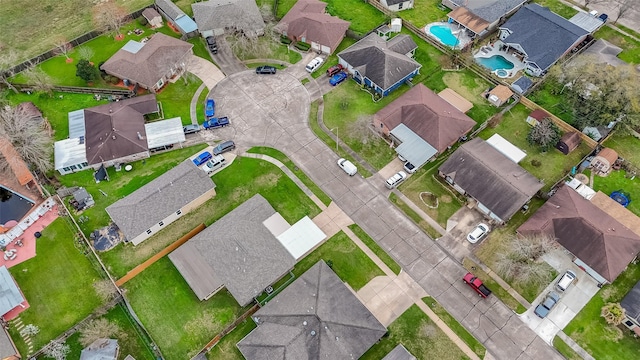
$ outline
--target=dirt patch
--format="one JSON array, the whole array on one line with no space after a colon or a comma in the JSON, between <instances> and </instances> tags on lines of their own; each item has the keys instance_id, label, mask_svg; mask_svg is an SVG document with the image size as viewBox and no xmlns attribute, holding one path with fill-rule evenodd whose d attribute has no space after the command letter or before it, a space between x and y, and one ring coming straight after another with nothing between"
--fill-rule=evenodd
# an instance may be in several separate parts
<instances>
[{"instance_id":1,"label":"dirt patch","mask_svg":"<svg viewBox=\"0 0 640 360\"><path fill-rule=\"evenodd\" d=\"M275 187L277 183L281 177L281 174L269 173L264 175L263 175L255 179L256 186L259 187Z\"/></svg>"},{"instance_id":2,"label":"dirt patch","mask_svg":"<svg viewBox=\"0 0 640 360\"><path fill-rule=\"evenodd\" d=\"M437 335L438 333L438 329L435 325L431 324L423 324L420 329L420 332L424 337L431 338Z\"/></svg>"},{"instance_id":3,"label":"dirt patch","mask_svg":"<svg viewBox=\"0 0 640 360\"><path fill-rule=\"evenodd\" d=\"M453 199L452 200L452 196L448 195L444 194L446 195L442 195L439 197L439 201L445 203L451 203Z\"/></svg>"},{"instance_id":4,"label":"dirt patch","mask_svg":"<svg viewBox=\"0 0 640 360\"><path fill-rule=\"evenodd\" d=\"M424 205L432 209L436 209L438 206L438 197L432 193L430 192L421 192L419 196Z\"/></svg>"}]
</instances>

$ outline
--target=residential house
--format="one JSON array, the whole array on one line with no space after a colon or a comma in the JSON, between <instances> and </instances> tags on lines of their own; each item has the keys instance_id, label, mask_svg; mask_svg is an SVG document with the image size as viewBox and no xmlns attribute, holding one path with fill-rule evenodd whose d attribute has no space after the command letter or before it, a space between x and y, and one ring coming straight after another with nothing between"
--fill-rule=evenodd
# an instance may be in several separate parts
<instances>
[{"instance_id":1,"label":"residential house","mask_svg":"<svg viewBox=\"0 0 640 360\"><path fill-rule=\"evenodd\" d=\"M312 49L328 54L333 53L336 49L343 39L350 23L337 17L332 16L326 13L325 10L327 3L317 0L299 0L280 21L277 26L278 31L293 41L299 41L309 43Z\"/></svg>"},{"instance_id":2,"label":"residential house","mask_svg":"<svg viewBox=\"0 0 640 360\"><path fill-rule=\"evenodd\" d=\"M490 90L487 95L487 99L493 106L499 107L506 103L514 94L507 86L503 85L498 85Z\"/></svg>"},{"instance_id":3,"label":"residential house","mask_svg":"<svg viewBox=\"0 0 640 360\"><path fill-rule=\"evenodd\" d=\"M118 340L114 339L99 338L86 347L81 351L80 360L117 360L118 358L119 349Z\"/></svg>"},{"instance_id":4,"label":"residential house","mask_svg":"<svg viewBox=\"0 0 640 360\"><path fill-rule=\"evenodd\" d=\"M611 171L614 164L618 160L618 155L616 151L610 148L603 148L593 159L590 166L597 175L604 176L608 175Z\"/></svg>"},{"instance_id":5,"label":"residential house","mask_svg":"<svg viewBox=\"0 0 640 360\"><path fill-rule=\"evenodd\" d=\"M640 335L640 281L635 284L635 285L625 296L620 303L621 307L625 310L625 318L622 323L628 328L634 332L636 337Z\"/></svg>"},{"instance_id":6,"label":"residential house","mask_svg":"<svg viewBox=\"0 0 640 360\"><path fill-rule=\"evenodd\" d=\"M543 183L491 145L479 138L475 138L460 146L439 168L439 175L445 179L454 189L477 202L477 209L498 223L503 223L507 221L518 211L523 208L542 187Z\"/></svg>"},{"instance_id":7,"label":"residential house","mask_svg":"<svg viewBox=\"0 0 640 360\"><path fill-rule=\"evenodd\" d=\"M273 208L261 195L255 195L195 236L170 254L169 258L199 299L207 300L224 286L242 307L247 305L267 288L288 273L299 259L318 245L327 237L307 216L292 227Z\"/></svg>"},{"instance_id":8,"label":"residential house","mask_svg":"<svg viewBox=\"0 0 640 360\"><path fill-rule=\"evenodd\" d=\"M295 359L358 359L386 333L386 329L340 279L325 262L321 260L313 266L257 311L252 317L257 327L236 344L238 348L246 360L269 359L284 359L285 357Z\"/></svg>"},{"instance_id":9,"label":"residential house","mask_svg":"<svg viewBox=\"0 0 640 360\"><path fill-rule=\"evenodd\" d=\"M484 37L494 30L499 24L502 21L519 9L527 0L491 0L481 1L455 0L443 0L442 4L453 10L447 15L451 22L456 23L467 29L472 37L480 36Z\"/></svg>"},{"instance_id":10,"label":"residential house","mask_svg":"<svg viewBox=\"0 0 640 360\"><path fill-rule=\"evenodd\" d=\"M537 4L528 4L520 9L500 27L499 37L506 46L519 54L526 66L525 70L529 75L538 76L542 75L561 58L576 48L587 39L589 33L561 16L554 13L550 10Z\"/></svg>"},{"instance_id":11,"label":"residential house","mask_svg":"<svg viewBox=\"0 0 640 360\"><path fill-rule=\"evenodd\" d=\"M417 45L409 35L400 34L387 41L374 33L371 33L348 48L338 54L339 63L351 74L356 82L370 88L382 96L386 96L405 82L416 76L422 66L413 59Z\"/></svg>"},{"instance_id":12,"label":"residential house","mask_svg":"<svg viewBox=\"0 0 640 360\"><path fill-rule=\"evenodd\" d=\"M545 111L541 109L536 109L530 113L526 119L526 121L529 125L533 126L537 126L543 119L547 119L551 116Z\"/></svg>"},{"instance_id":13,"label":"residential house","mask_svg":"<svg viewBox=\"0 0 640 360\"><path fill-rule=\"evenodd\" d=\"M414 1L412 0L380 0L380 4L387 9L395 12L408 9L412 9L414 6Z\"/></svg>"},{"instance_id":14,"label":"residential house","mask_svg":"<svg viewBox=\"0 0 640 360\"><path fill-rule=\"evenodd\" d=\"M162 26L163 24L162 16L153 8L147 8L143 10L142 15L147 21L149 25L153 28L157 28Z\"/></svg>"},{"instance_id":15,"label":"residential house","mask_svg":"<svg viewBox=\"0 0 640 360\"><path fill-rule=\"evenodd\" d=\"M108 74L138 85L152 92L159 90L171 79L180 76L184 71L193 53L193 45L187 42L157 32L146 43L131 40L104 63L100 68Z\"/></svg>"},{"instance_id":16,"label":"residential house","mask_svg":"<svg viewBox=\"0 0 640 360\"><path fill-rule=\"evenodd\" d=\"M227 33L239 32L251 37L263 35L265 26L264 22L256 2L252 0L209 0L211 1L198 2L191 5L196 23L202 37L217 36Z\"/></svg>"},{"instance_id":17,"label":"residential house","mask_svg":"<svg viewBox=\"0 0 640 360\"><path fill-rule=\"evenodd\" d=\"M613 282L626 268L631 261L635 259L640 251L640 235L632 230L617 219L620 209L626 209L618 204L609 204L607 212L597 204L604 201L602 194L596 202L590 201L568 186L562 185L547 202L522 225L517 229L518 233L525 235L546 234L553 237L561 245L574 256L572 261L601 284ZM636 216L635 223L640 223Z\"/></svg>"},{"instance_id":18,"label":"residential house","mask_svg":"<svg viewBox=\"0 0 640 360\"><path fill-rule=\"evenodd\" d=\"M381 360L417 360L417 358L413 355L401 344L399 344Z\"/></svg>"},{"instance_id":19,"label":"residential house","mask_svg":"<svg viewBox=\"0 0 640 360\"><path fill-rule=\"evenodd\" d=\"M448 102L420 83L376 113L373 119L373 125L381 133L390 138L397 145L396 152L418 168L439 154L458 141L460 137L466 135L477 123Z\"/></svg>"},{"instance_id":20,"label":"residential house","mask_svg":"<svg viewBox=\"0 0 640 360\"><path fill-rule=\"evenodd\" d=\"M189 38L197 35L198 31L198 27L195 21L187 15L171 0L155 0L155 5L160 14L166 19L170 26L176 29L185 37Z\"/></svg>"},{"instance_id":21,"label":"residential house","mask_svg":"<svg viewBox=\"0 0 640 360\"><path fill-rule=\"evenodd\" d=\"M69 112L69 139L55 142L54 149L55 169L62 175L91 168L98 169L103 165L112 166L149 157L151 150L184 142L185 138L180 118L167 119L146 124L144 115L158 112L159 108L154 94L146 95L109 103L95 107Z\"/></svg>"},{"instance_id":22,"label":"residential house","mask_svg":"<svg viewBox=\"0 0 640 360\"><path fill-rule=\"evenodd\" d=\"M183 162L137 190L107 207L106 211L128 240L136 246L171 223L196 208L215 195L215 185L209 176L203 171L194 165L192 161L188 159Z\"/></svg>"}]
</instances>

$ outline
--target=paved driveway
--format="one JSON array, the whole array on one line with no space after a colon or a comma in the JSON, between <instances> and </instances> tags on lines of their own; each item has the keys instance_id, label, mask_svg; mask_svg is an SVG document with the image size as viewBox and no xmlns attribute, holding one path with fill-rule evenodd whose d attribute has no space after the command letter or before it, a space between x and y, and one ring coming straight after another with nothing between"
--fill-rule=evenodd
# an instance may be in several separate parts
<instances>
[{"instance_id":1,"label":"paved driveway","mask_svg":"<svg viewBox=\"0 0 640 360\"><path fill-rule=\"evenodd\" d=\"M307 124L309 111L309 94L296 78L285 71L272 76L259 76L250 70L229 76L218 84L213 92L219 113L230 117L232 126L214 131L212 137L227 137L235 140L241 152L252 146L260 145L274 147L284 152L318 185L322 188L347 215L359 225L402 266L404 270L484 344L495 359L513 360L538 359L544 360L563 359L558 353L541 339L507 307L492 296L487 299L480 300L475 292L462 282L462 277L466 272L463 267L417 227L387 200L388 193L380 182L380 176L365 179L358 175L349 178L335 163L338 156L312 133Z\"/></svg>"},{"instance_id":2,"label":"paved driveway","mask_svg":"<svg viewBox=\"0 0 640 360\"><path fill-rule=\"evenodd\" d=\"M192 55L189 60L188 71L200 78L208 89L213 89L218 82L222 80L225 76L219 68L208 60Z\"/></svg>"}]
</instances>

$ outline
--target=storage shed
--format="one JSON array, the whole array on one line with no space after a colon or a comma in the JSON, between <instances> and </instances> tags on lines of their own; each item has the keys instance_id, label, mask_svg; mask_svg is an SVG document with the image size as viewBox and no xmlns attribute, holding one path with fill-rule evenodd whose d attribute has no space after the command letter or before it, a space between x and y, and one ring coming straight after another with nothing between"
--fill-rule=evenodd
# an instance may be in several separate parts
<instances>
[{"instance_id":1,"label":"storage shed","mask_svg":"<svg viewBox=\"0 0 640 360\"><path fill-rule=\"evenodd\" d=\"M543 110L539 109L537 109L530 113L531 114L527 117L526 121L529 125L534 126L538 125L538 123L543 119L551 117L548 113Z\"/></svg>"},{"instance_id":2,"label":"storage shed","mask_svg":"<svg viewBox=\"0 0 640 360\"><path fill-rule=\"evenodd\" d=\"M142 16L147 20L149 25L153 28L157 28L162 26L163 24L162 16L153 8L147 8L142 12Z\"/></svg>"},{"instance_id":3,"label":"storage shed","mask_svg":"<svg viewBox=\"0 0 640 360\"><path fill-rule=\"evenodd\" d=\"M577 148L581 142L581 138L579 132L566 132L560 139L556 145L556 149L557 149L564 154L567 155Z\"/></svg>"},{"instance_id":4,"label":"storage shed","mask_svg":"<svg viewBox=\"0 0 640 360\"><path fill-rule=\"evenodd\" d=\"M514 94L507 86L499 85L488 92L487 96L487 100L493 105L497 107L501 106L507 102Z\"/></svg>"},{"instance_id":5,"label":"storage shed","mask_svg":"<svg viewBox=\"0 0 640 360\"><path fill-rule=\"evenodd\" d=\"M591 166L595 174L602 176L607 176L610 172L614 163L615 163L618 158L617 152L612 149L608 148L603 148L591 162Z\"/></svg>"}]
</instances>

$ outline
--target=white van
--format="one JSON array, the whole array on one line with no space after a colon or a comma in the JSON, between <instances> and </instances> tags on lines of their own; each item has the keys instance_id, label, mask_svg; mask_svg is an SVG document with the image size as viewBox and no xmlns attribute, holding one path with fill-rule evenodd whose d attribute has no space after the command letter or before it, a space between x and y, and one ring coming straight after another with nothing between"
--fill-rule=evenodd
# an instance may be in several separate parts
<instances>
[{"instance_id":1,"label":"white van","mask_svg":"<svg viewBox=\"0 0 640 360\"><path fill-rule=\"evenodd\" d=\"M324 61L322 57L317 57L307 64L305 68L307 72L311 73L321 66L323 62Z\"/></svg>"},{"instance_id":2,"label":"white van","mask_svg":"<svg viewBox=\"0 0 640 360\"><path fill-rule=\"evenodd\" d=\"M349 176L354 176L357 172L357 167L352 163L350 161L343 158L340 158L337 162L338 166L342 168Z\"/></svg>"},{"instance_id":3,"label":"white van","mask_svg":"<svg viewBox=\"0 0 640 360\"><path fill-rule=\"evenodd\" d=\"M210 160L205 163L202 167L203 171L204 171L208 174L212 173L216 170L226 165L226 160L223 155L216 155Z\"/></svg>"},{"instance_id":4,"label":"white van","mask_svg":"<svg viewBox=\"0 0 640 360\"><path fill-rule=\"evenodd\" d=\"M556 285L558 289L558 290L565 291L574 281L577 277L575 273L570 270L567 270L563 276L559 279Z\"/></svg>"}]
</instances>

